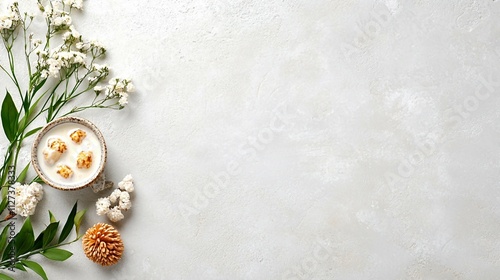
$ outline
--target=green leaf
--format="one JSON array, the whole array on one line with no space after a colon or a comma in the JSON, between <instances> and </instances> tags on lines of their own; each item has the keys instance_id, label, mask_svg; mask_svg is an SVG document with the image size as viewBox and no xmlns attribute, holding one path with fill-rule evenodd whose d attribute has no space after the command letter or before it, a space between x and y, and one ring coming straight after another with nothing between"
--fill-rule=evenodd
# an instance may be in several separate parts
<instances>
[{"instance_id":1,"label":"green leaf","mask_svg":"<svg viewBox=\"0 0 500 280\"><path fill-rule=\"evenodd\" d=\"M30 164L28 163L26 166L21 172L16 180L16 182L20 182L20 183L24 182L25 179L27 175L27 173L29 169Z\"/></svg>"},{"instance_id":2,"label":"green leaf","mask_svg":"<svg viewBox=\"0 0 500 280\"><path fill-rule=\"evenodd\" d=\"M33 230L29 216L25 221L21 229L17 235L16 233L16 235L11 242L14 242L15 246L16 256L18 256L30 251L34 244L34 235Z\"/></svg>"},{"instance_id":3,"label":"green leaf","mask_svg":"<svg viewBox=\"0 0 500 280\"><path fill-rule=\"evenodd\" d=\"M52 249L48 249L42 252L42 255L49 259L57 261L64 261L69 258L73 255L72 253L66 250L54 248L50 248Z\"/></svg>"},{"instance_id":4,"label":"green leaf","mask_svg":"<svg viewBox=\"0 0 500 280\"><path fill-rule=\"evenodd\" d=\"M29 107L30 105L27 98L23 98L25 99L21 100L23 101L22 104L23 108L26 113L29 111ZM28 93L26 91L26 97L27 97Z\"/></svg>"},{"instance_id":5,"label":"green leaf","mask_svg":"<svg viewBox=\"0 0 500 280\"><path fill-rule=\"evenodd\" d=\"M44 248L53 240L56 234L58 228L59 222L55 222L48 225L45 230L41 232L35 241L33 248L33 250Z\"/></svg>"},{"instance_id":6,"label":"green leaf","mask_svg":"<svg viewBox=\"0 0 500 280\"><path fill-rule=\"evenodd\" d=\"M79 233L80 225L86 212L86 209L80 211L75 215L74 222L76 234L78 237Z\"/></svg>"},{"instance_id":7,"label":"green leaf","mask_svg":"<svg viewBox=\"0 0 500 280\"><path fill-rule=\"evenodd\" d=\"M53 223L57 222L56 218L55 217L51 211L49 209L49 214L50 222Z\"/></svg>"},{"instance_id":8,"label":"green leaf","mask_svg":"<svg viewBox=\"0 0 500 280\"><path fill-rule=\"evenodd\" d=\"M7 245L3 253L2 257L2 261L12 258L15 252L14 250L15 250L14 242L11 240Z\"/></svg>"},{"instance_id":9,"label":"green leaf","mask_svg":"<svg viewBox=\"0 0 500 280\"><path fill-rule=\"evenodd\" d=\"M6 137L11 143L15 139L17 131L18 112L16 107L8 90L2 104L1 112L0 116L1 114L2 123Z\"/></svg>"},{"instance_id":10,"label":"green leaf","mask_svg":"<svg viewBox=\"0 0 500 280\"><path fill-rule=\"evenodd\" d=\"M2 254L7 244L8 238L8 236L10 224L7 224L4 228L1 234L0 235L0 254Z\"/></svg>"},{"instance_id":11,"label":"green leaf","mask_svg":"<svg viewBox=\"0 0 500 280\"><path fill-rule=\"evenodd\" d=\"M77 209L77 203L75 203L69 215L61 232L58 243L61 243L67 238L70 233L72 228L74 224L74 219L76 215Z\"/></svg>"},{"instance_id":12,"label":"green leaf","mask_svg":"<svg viewBox=\"0 0 500 280\"><path fill-rule=\"evenodd\" d=\"M12 278L11 277L4 274L0 273L0 280L14 280L16 279Z\"/></svg>"},{"instance_id":13,"label":"green leaf","mask_svg":"<svg viewBox=\"0 0 500 280\"><path fill-rule=\"evenodd\" d=\"M45 247L50 244L50 243L54 238L57 232L59 222L54 222L56 223L52 223L45 229L43 239L43 247Z\"/></svg>"},{"instance_id":14,"label":"green leaf","mask_svg":"<svg viewBox=\"0 0 500 280\"><path fill-rule=\"evenodd\" d=\"M9 201L7 200L9 199L8 196L7 196L3 197L3 198L0 204L0 213L2 213L7 207Z\"/></svg>"},{"instance_id":15,"label":"green leaf","mask_svg":"<svg viewBox=\"0 0 500 280\"><path fill-rule=\"evenodd\" d=\"M37 263L33 261L25 260L21 260L21 263L25 266L29 268L42 277L42 279L47 280L49 280L48 279L45 272L41 266Z\"/></svg>"},{"instance_id":16,"label":"green leaf","mask_svg":"<svg viewBox=\"0 0 500 280\"><path fill-rule=\"evenodd\" d=\"M14 267L18 269L23 271L27 271L26 269L22 263L16 263Z\"/></svg>"},{"instance_id":17,"label":"green leaf","mask_svg":"<svg viewBox=\"0 0 500 280\"><path fill-rule=\"evenodd\" d=\"M32 181L32 182L36 182L42 184L46 183L38 176L36 176Z\"/></svg>"},{"instance_id":18,"label":"green leaf","mask_svg":"<svg viewBox=\"0 0 500 280\"><path fill-rule=\"evenodd\" d=\"M43 86L47 80L48 79L43 79L40 83L36 85L33 92L35 93L39 91Z\"/></svg>"},{"instance_id":19,"label":"green leaf","mask_svg":"<svg viewBox=\"0 0 500 280\"><path fill-rule=\"evenodd\" d=\"M42 127L38 127L36 128L35 128L26 133L24 137L26 138L36 133L40 130L42 129Z\"/></svg>"}]
</instances>

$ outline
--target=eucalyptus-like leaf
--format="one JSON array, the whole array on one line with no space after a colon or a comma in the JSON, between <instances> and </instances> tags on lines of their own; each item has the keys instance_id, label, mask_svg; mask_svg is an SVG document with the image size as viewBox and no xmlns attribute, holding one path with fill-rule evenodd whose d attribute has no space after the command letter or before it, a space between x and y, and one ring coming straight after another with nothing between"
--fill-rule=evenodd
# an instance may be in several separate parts
<instances>
[{"instance_id":1,"label":"eucalyptus-like leaf","mask_svg":"<svg viewBox=\"0 0 500 280\"><path fill-rule=\"evenodd\" d=\"M32 181L32 182L36 182L42 184L46 183L38 176L36 176Z\"/></svg>"},{"instance_id":2,"label":"eucalyptus-like leaf","mask_svg":"<svg viewBox=\"0 0 500 280\"><path fill-rule=\"evenodd\" d=\"M7 207L9 200L8 196L4 196L2 199L2 200L0 204L0 213L2 213Z\"/></svg>"},{"instance_id":3,"label":"eucalyptus-like leaf","mask_svg":"<svg viewBox=\"0 0 500 280\"><path fill-rule=\"evenodd\" d=\"M24 137L28 137L36 133L43 128L41 127L37 127L33 129L26 133Z\"/></svg>"},{"instance_id":4,"label":"eucalyptus-like leaf","mask_svg":"<svg viewBox=\"0 0 500 280\"><path fill-rule=\"evenodd\" d=\"M25 271L25 272L27 271L23 264L19 262L17 263L13 266L17 269L22 270L20 271Z\"/></svg>"},{"instance_id":5,"label":"eucalyptus-like leaf","mask_svg":"<svg viewBox=\"0 0 500 280\"><path fill-rule=\"evenodd\" d=\"M69 215L61 232L58 242L61 243L67 238L71 231L74 224L74 220L76 215L77 209L77 203L75 203Z\"/></svg>"},{"instance_id":6,"label":"eucalyptus-like leaf","mask_svg":"<svg viewBox=\"0 0 500 280\"><path fill-rule=\"evenodd\" d=\"M1 111L0 113L5 134L8 140L11 142L14 140L17 132L18 118L18 112L15 104L8 90L4 99L2 103Z\"/></svg>"},{"instance_id":7,"label":"eucalyptus-like leaf","mask_svg":"<svg viewBox=\"0 0 500 280\"><path fill-rule=\"evenodd\" d=\"M81 223L86 212L86 209L80 211L78 211L76 215L75 214L74 223L75 227L76 235L79 236L79 231Z\"/></svg>"},{"instance_id":8,"label":"eucalyptus-like leaf","mask_svg":"<svg viewBox=\"0 0 500 280\"><path fill-rule=\"evenodd\" d=\"M41 266L37 263L33 261L25 260L21 260L21 263L25 266L32 270L39 275L45 280L48 280L47 276L45 272Z\"/></svg>"},{"instance_id":9,"label":"eucalyptus-like leaf","mask_svg":"<svg viewBox=\"0 0 500 280\"><path fill-rule=\"evenodd\" d=\"M21 229L11 241L12 242L14 242L15 246L16 255L18 256L30 251L30 250L34 244L35 239L34 238L34 234L31 222L29 216L25 221Z\"/></svg>"},{"instance_id":10,"label":"eucalyptus-like leaf","mask_svg":"<svg viewBox=\"0 0 500 280\"><path fill-rule=\"evenodd\" d=\"M2 261L4 261L11 258L11 257L15 255L15 247L14 242L11 241L10 243L9 241L2 255Z\"/></svg>"},{"instance_id":11,"label":"eucalyptus-like leaf","mask_svg":"<svg viewBox=\"0 0 500 280\"><path fill-rule=\"evenodd\" d=\"M48 249L42 252L42 255L49 259L57 261L64 261L69 258L73 255L72 253L66 250L55 248L50 248L52 249Z\"/></svg>"},{"instance_id":12,"label":"eucalyptus-like leaf","mask_svg":"<svg viewBox=\"0 0 500 280\"><path fill-rule=\"evenodd\" d=\"M49 211L49 215L50 223L54 223L58 221L56 219L55 217L51 211L49 209L48 213Z\"/></svg>"},{"instance_id":13,"label":"eucalyptus-like leaf","mask_svg":"<svg viewBox=\"0 0 500 280\"><path fill-rule=\"evenodd\" d=\"M57 232L59 222L56 222L49 224L50 225L46 228L45 233L43 239L43 247L45 247L50 244L50 243L54 238Z\"/></svg>"},{"instance_id":14,"label":"eucalyptus-like leaf","mask_svg":"<svg viewBox=\"0 0 500 280\"><path fill-rule=\"evenodd\" d=\"M30 164L28 163L25 167L21 172L17 178L16 181L21 183L24 182L25 179L27 175L27 173L29 169Z\"/></svg>"},{"instance_id":15,"label":"eucalyptus-like leaf","mask_svg":"<svg viewBox=\"0 0 500 280\"><path fill-rule=\"evenodd\" d=\"M34 91L33 92L35 93L39 91L43 86L47 80L46 78L44 79L34 87Z\"/></svg>"},{"instance_id":16,"label":"eucalyptus-like leaf","mask_svg":"<svg viewBox=\"0 0 500 280\"><path fill-rule=\"evenodd\" d=\"M3 254L4 250L7 245L9 229L10 225L8 223L4 228L1 234L0 235L0 255Z\"/></svg>"},{"instance_id":17,"label":"eucalyptus-like leaf","mask_svg":"<svg viewBox=\"0 0 500 280\"><path fill-rule=\"evenodd\" d=\"M28 99L23 99L22 106L24 110L25 114L28 113L30 107L30 103ZM20 111L21 111L21 109L19 109ZM26 95L28 94L27 92ZM19 112L19 113L20 114L21 112Z\"/></svg>"},{"instance_id":18,"label":"eucalyptus-like leaf","mask_svg":"<svg viewBox=\"0 0 500 280\"><path fill-rule=\"evenodd\" d=\"M33 250L44 248L52 241L56 234L58 227L59 222L55 222L48 225L44 231L42 231L36 239L33 248Z\"/></svg>"}]
</instances>

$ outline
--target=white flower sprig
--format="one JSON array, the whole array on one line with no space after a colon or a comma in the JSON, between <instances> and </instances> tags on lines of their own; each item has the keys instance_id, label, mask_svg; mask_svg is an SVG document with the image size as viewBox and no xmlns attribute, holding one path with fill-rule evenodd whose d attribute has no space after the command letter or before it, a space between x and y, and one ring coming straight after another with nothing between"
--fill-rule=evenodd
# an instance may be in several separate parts
<instances>
[{"instance_id":1,"label":"white flower sprig","mask_svg":"<svg viewBox=\"0 0 500 280\"><path fill-rule=\"evenodd\" d=\"M42 200L43 196L43 188L41 184L34 182L28 185L27 184L23 185L19 183L15 183L13 186L15 190L15 213L25 217L33 215L35 212L38 202Z\"/></svg>"},{"instance_id":2,"label":"white flower sprig","mask_svg":"<svg viewBox=\"0 0 500 280\"><path fill-rule=\"evenodd\" d=\"M107 197L103 197L98 199L96 203L96 213L101 216L106 215L113 222L118 222L124 218L122 211L128 211L132 206L130 198L130 194L134 191L133 179L131 175L127 175L122 181L118 183L118 189L116 189Z\"/></svg>"},{"instance_id":3,"label":"white flower sprig","mask_svg":"<svg viewBox=\"0 0 500 280\"><path fill-rule=\"evenodd\" d=\"M100 108L123 109L128 103L129 93L133 92L134 87L130 79L115 78L108 80L110 69L107 65L102 66L97 62L106 54L106 48L98 42L93 40L86 40L73 24L71 14L73 9L81 10L83 6L82 0L37 0L39 8L43 13L48 26L48 30L45 40L39 39L33 39L30 35L31 47L28 56L32 53L36 54L35 72L32 79L34 83L44 84L47 79L54 79L57 86L48 94L57 96L50 99L46 109L48 114L47 121L54 119L65 105L77 97L88 92L95 92L94 100L88 105L74 107L62 116L82 111L91 108ZM52 46L52 41L58 42L57 37L61 38L62 44ZM63 93L58 95L59 90Z\"/></svg>"},{"instance_id":4,"label":"white flower sprig","mask_svg":"<svg viewBox=\"0 0 500 280\"><path fill-rule=\"evenodd\" d=\"M15 2L9 6L6 13L2 15L0 15L0 32L2 35L2 37L7 38L11 36L13 32L21 23L21 16L20 12L18 8L18 4Z\"/></svg>"}]
</instances>

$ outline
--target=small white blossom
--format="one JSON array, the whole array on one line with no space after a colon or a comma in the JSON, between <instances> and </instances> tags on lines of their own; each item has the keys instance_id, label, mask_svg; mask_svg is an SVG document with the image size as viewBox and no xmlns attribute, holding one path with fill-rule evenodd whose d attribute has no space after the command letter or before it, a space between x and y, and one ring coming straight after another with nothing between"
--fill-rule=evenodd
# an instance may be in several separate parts
<instances>
[{"instance_id":1,"label":"small white blossom","mask_svg":"<svg viewBox=\"0 0 500 280\"><path fill-rule=\"evenodd\" d=\"M105 49L104 45L99 42L95 40L91 40L89 43L91 47L96 49L105 50Z\"/></svg>"},{"instance_id":2,"label":"small white blossom","mask_svg":"<svg viewBox=\"0 0 500 280\"><path fill-rule=\"evenodd\" d=\"M35 182L29 185L23 185L19 183L14 184L13 186L15 189L15 212L20 215L26 217L34 214L38 203L40 201L43 199L43 186Z\"/></svg>"},{"instance_id":3,"label":"small white blossom","mask_svg":"<svg viewBox=\"0 0 500 280\"><path fill-rule=\"evenodd\" d=\"M108 85L107 96L111 98L119 98L118 102L121 107L123 107L128 104L128 94L130 93L129 89L134 90L135 88L129 79L126 79L114 78L110 80L109 79Z\"/></svg>"},{"instance_id":4,"label":"small white blossom","mask_svg":"<svg viewBox=\"0 0 500 280\"><path fill-rule=\"evenodd\" d=\"M130 194L127 192L121 192L119 200L119 203L126 202L130 201Z\"/></svg>"},{"instance_id":5,"label":"small white blossom","mask_svg":"<svg viewBox=\"0 0 500 280\"><path fill-rule=\"evenodd\" d=\"M132 204L130 198L130 192L134 192L133 179L129 173L122 181L118 183L119 188L114 190L108 197L101 198L97 200L96 204L97 214L102 215L106 214L109 219L113 222L119 221L125 217L121 211L126 211L132 208Z\"/></svg>"},{"instance_id":6,"label":"small white blossom","mask_svg":"<svg viewBox=\"0 0 500 280\"><path fill-rule=\"evenodd\" d=\"M62 67L62 63L61 61L56 59L51 58L46 60L46 62L49 67L48 70L48 74L50 77L57 78L59 77L59 73Z\"/></svg>"},{"instance_id":7,"label":"small white blossom","mask_svg":"<svg viewBox=\"0 0 500 280\"><path fill-rule=\"evenodd\" d=\"M131 206L130 196L128 192L122 192L120 196L120 198L119 205L118 205L121 210L128 210L132 207Z\"/></svg>"},{"instance_id":8,"label":"small white blossom","mask_svg":"<svg viewBox=\"0 0 500 280\"><path fill-rule=\"evenodd\" d=\"M117 203L118 199L119 200L121 193L122 192L118 189L115 189L111 194L109 197L110 202L113 203Z\"/></svg>"},{"instance_id":9,"label":"small white blossom","mask_svg":"<svg viewBox=\"0 0 500 280\"><path fill-rule=\"evenodd\" d=\"M60 1L52 1L41 9L44 11L44 15L52 26L56 28L56 30L63 30L69 28L72 22L72 20L68 12L64 11L63 3Z\"/></svg>"},{"instance_id":10,"label":"small white blossom","mask_svg":"<svg viewBox=\"0 0 500 280\"><path fill-rule=\"evenodd\" d=\"M130 93L134 93L135 91L135 86L130 82L128 82L126 87L126 91Z\"/></svg>"},{"instance_id":11,"label":"small white blossom","mask_svg":"<svg viewBox=\"0 0 500 280\"><path fill-rule=\"evenodd\" d=\"M120 97L118 102L121 107L123 107L127 105L128 103L128 94L126 93L122 93Z\"/></svg>"},{"instance_id":12,"label":"small white blossom","mask_svg":"<svg viewBox=\"0 0 500 280\"><path fill-rule=\"evenodd\" d=\"M83 0L64 0L64 4L77 9L82 10L83 8Z\"/></svg>"},{"instance_id":13,"label":"small white blossom","mask_svg":"<svg viewBox=\"0 0 500 280\"><path fill-rule=\"evenodd\" d=\"M134 191L134 187L133 180L132 176L129 174L120 182L118 184L119 189L120 189L123 191L129 192L130 193Z\"/></svg>"},{"instance_id":14,"label":"small white blossom","mask_svg":"<svg viewBox=\"0 0 500 280\"><path fill-rule=\"evenodd\" d=\"M113 222L117 222L123 219L124 217L124 216L121 211L118 207L119 206L115 206L107 212L107 217Z\"/></svg>"},{"instance_id":15,"label":"small white blossom","mask_svg":"<svg viewBox=\"0 0 500 280\"><path fill-rule=\"evenodd\" d=\"M63 38L63 40L67 43L72 43L79 42L81 39L81 34L77 31L73 25L71 25L68 31L64 33Z\"/></svg>"},{"instance_id":16,"label":"small white blossom","mask_svg":"<svg viewBox=\"0 0 500 280\"><path fill-rule=\"evenodd\" d=\"M122 181L125 182L132 182L133 180L133 178L131 174L127 174L129 175L126 175Z\"/></svg>"},{"instance_id":17,"label":"small white blossom","mask_svg":"<svg viewBox=\"0 0 500 280\"><path fill-rule=\"evenodd\" d=\"M96 86L92 89L97 93L100 93L107 88L103 86ZM89 82L93 82L91 81L89 80Z\"/></svg>"},{"instance_id":18,"label":"small white blossom","mask_svg":"<svg viewBox=\"0 0 500 280\"><path fill-rule=\"evenodd\" d=\"M52 24L56 27L63 27L71 25L72 21L71 17L68 15L59 15L61 16L54 17L52 21Z\"/></svg>"},{"instance_id":19,"label":"small white blossom","mask_svg":"<svg viewBox=\"0 0 500 280\"><path fill-rule=\"evenodd\" d=\"M59 74L62 69L66 69L74 66L76 67L85 66L87 58L85 54L77 51L58 51L58 47L51 52L50 56L45 52L41 51L37 51L37 55L39 56L38 66L42 68L47 68L48 76L55 78L59 78Z\"/></svg>"},{"instance_id":20,"label":"small white blossom","mask_svg":"<svg viewBox=\"0 0 500 280\"><path fill-rule=\"evenodd\" d=\"M121 210L125 210L125 211L130 209L132 205L130 200L127 200L129 201L120 202L119 207Z\"/></svg>"},{"instance_id":21,"label":"small white blossom","mask_svg":"<svg viewBox=\"0 0 500 280\"><path fill-rule=\"evenodd\" d=\"M12 31L21 23L21 19L18 7L18 4L15 2L9 6L6 13L1 15L0 16L0 32L7 30Z\"/></svg>"},{"instance_id":22,"label":"small white blossom","mask_svg":"<svg viewBox=\"0 0 500 280\"><path fill-rule=\"evenodd\" d=\"M110 211L109 207L111 206L111 204L110 199L106 197L104 198L99 198L96 203L96 209L97 215L103 215Z\"/></svg>"}]
</instances>

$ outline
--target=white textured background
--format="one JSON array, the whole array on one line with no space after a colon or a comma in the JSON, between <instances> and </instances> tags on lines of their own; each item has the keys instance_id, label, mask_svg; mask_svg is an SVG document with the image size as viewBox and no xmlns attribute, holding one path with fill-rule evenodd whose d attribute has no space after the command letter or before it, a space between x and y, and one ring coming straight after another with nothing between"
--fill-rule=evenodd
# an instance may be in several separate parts
<instances>
[{"instance_id":1,"label":"white textured background","mask_svg":"<svg viewBox=\"0 0 500 280\"><path fill-rule=\"evenodd\" d=\"M500 3L485 0L357 1L298 0L282 1L253 0L107 0L86 2L85 12L74 21L82 35L102 41L109 49L109 63L117 75L132 77L138 90L124 111L92 111L82 114L101 128L109 147L108 177L116 181L131 172L137 181L132 210L118 226L127 248L123 260L112 268L101 268L86 259L78 242L69 248L76 255L62 264L39 259L52 279L116 279L498 279L500 272L500 70ZM93 204L98 197L89 190L67 193L48 188L36 219L39 225L48 220L44 212L51 208L58 218L65 217L75 199L89 209L84 228L108 219L96 215ZM16 272L16 277L27 280L35 276Z\"/></svg>"}]
</instances>

